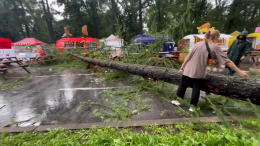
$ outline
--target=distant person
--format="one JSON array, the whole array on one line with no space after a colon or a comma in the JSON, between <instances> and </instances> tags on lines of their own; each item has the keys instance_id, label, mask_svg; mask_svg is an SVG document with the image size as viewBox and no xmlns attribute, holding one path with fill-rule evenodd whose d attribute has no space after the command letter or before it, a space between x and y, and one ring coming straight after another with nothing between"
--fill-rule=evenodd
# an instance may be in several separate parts
<instances>
[{"instance_id":1,"label":"distant person","mask_svg":"<svg viewBox=\"0 0 260 146\"><path fill-rule=\"evenodd\" d=\"M252 46L251 42L247 39L248 32L247 31L243 31L232 44L230 48L228 49L227 53L230 60L234 62L234 64L238 67L241 61L245 59L245 58L248 54L252 47ZM229 67L227 67L229 70L230 71L226 74L233 76L235 72L234 70Z\"/></svg>"},{"instance_id":2,"label":"distant person","mask_svg":"<svg viewBox=\"0 0 260 146\"><path fill-rule=\"evenodd\" d=\"M193 87L191 100L190 104L195 106L196 107L199 100L200 95L200 91L203 85L203 83L206 73L206 68L208 65L211 58L221 64L225 64L226 65L237 72L242 78L247 79L248 77L247 73L243 71L236 67L236 65L231 61L228 58L221 49L216 43L217 43L220 37L220 34L218 30L214 30L212 31L208 31L205 35L205 41L199 42L195 44L192 50L186 58L184 62L181 67L180 72L183 72L182 80L177 91L177 96L183 99L185 95L186 90L189 86ZM178 100L173 100L172 103L178 106L181 104ZM188 111L194 112L192 111L196 110L191 107Z\"/></svg>"}]
</instances>

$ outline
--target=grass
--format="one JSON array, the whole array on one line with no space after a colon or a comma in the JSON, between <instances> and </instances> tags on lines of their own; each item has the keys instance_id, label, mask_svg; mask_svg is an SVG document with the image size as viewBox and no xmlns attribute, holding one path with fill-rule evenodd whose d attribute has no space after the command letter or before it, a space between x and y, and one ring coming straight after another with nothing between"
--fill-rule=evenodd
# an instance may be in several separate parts
<instances>
[{"instance_id":1,"label":"grass","mask_svg":"<svg viewBox=\"0 0 260 146\"><path fill-rule=\"evenodd\" d=\"M248 127L244 127L235 123L231 123L233 124L232 129L226 128L216 123L198 124L191 123L187 124L182 124L162 126L155 125L142 127L141 131L137 129L133 128L100 128L94 127L88 130L75 130L75 131L59 129L51 131L45 133L39 132L27 132L16 134L4 133L0 134L0 145L7 146L19 145L32 146L40 146L53 145L57 146L66 145L71 145L75 146L79 145L96 146L132 146L136 145L141 146L157 146L180 145L190 146L199 145L215 146L216 145L222 146L226 145L247 146L260 146L260 135L259 137L260 130L260 120L246 120L242 122L248 123Z\"/></svg>"}]
</instances>

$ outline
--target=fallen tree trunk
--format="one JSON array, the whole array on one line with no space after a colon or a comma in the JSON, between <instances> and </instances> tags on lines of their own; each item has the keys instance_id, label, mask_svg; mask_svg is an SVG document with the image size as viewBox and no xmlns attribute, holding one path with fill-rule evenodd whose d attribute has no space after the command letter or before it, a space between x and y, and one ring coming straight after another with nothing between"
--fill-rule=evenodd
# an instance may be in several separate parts
<instances>
[{"instance_id":1,"label":"fallen tree trunk","mask_svg":"<svg viewBox=\"0 0 260 146\"><path fill-rule=\"evenodd\" d=\"M225 96L236 99L244 100L249 99L256 104L260 104L260 80L255 80L257 79L252 80L248 79L249 80L239 78L235 78L223 75L217 74L208 74L204 82L204 86L202 90L207 92ZM141 76L145 78L151 78L155 80L159 80L174 84L179 85L181 80L182 74L178 73L178 70L161 67L148 66L144 65L132 64L128 64L115 61L101 60L87 58L77 55L69 53L72 55L84 61L92 64L110 68Z\"/></svg>"}]
</instances>

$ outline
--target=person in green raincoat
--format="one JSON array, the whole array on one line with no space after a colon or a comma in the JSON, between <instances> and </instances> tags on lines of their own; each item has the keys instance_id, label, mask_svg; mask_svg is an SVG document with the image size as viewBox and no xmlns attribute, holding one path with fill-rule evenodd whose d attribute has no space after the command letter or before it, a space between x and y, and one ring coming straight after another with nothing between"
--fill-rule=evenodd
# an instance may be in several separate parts
<instances>
[{"instance_id":1,"label":"person in green raincoat","mask_svg":"<svg viewBox=\"0 0 260 146\"><path fill-rule=\"evenodd\" d=\"M248 54L252 47L252 46L251 42L247 39L248 32L247 31L243 31L232 44L230 48L228 49L227 53L230 60L238 67L240 63ZM232 76L235 72L235 71L227 67L229 70L228 74Z\"/></svg>"}]
</instances>

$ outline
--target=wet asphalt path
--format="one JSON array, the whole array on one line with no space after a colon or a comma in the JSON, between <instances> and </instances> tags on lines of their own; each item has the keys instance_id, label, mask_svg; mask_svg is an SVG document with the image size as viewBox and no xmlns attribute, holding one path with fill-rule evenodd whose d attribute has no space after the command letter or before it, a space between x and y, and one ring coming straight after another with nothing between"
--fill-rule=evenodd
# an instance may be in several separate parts
<instances>
[{"instance_id":1,"label":"wet asphalt path","mask_svg":"<svg viewBox=\"0 0 260 146\"><path fill-rule=\"evenodd\" d=\"M105 88L114 87L119 87L122 85L117 82L104 82L100 83L98 76L86 71L79 71L67 70L60 73L48 69L42 70L37 70L37 69L33 71L34 77L25 81L22 85L0 93L0 107L5 106L0 111L0 127L11 123L11 118L15 121L23 121L40 115L44 115L46 116L36 118L22 124L20 126L64 124L79 123L89 123L102 122L102 119L93 115L94 109L98 109L102 107L89 105L84 107L77 113L77 109L81 102L88 101L97 102L104 96L98 92L108 89ZM142 96L152 99L144 104L147 105L153 109L152 111L142 112L133 116L131 120L145 120L160 119L179 118L184 116L177 114L177 108L170 103L164 100L161 100L162 95L152 94L149 93ZM25 75L25 74L18 72L10 73L14 78ZM122 83L129 86L133 86L126 80ZM161 113L166 110L168 111L165 115L161 115ZM189 108L183 107L187 110Z\"/></svg>"}]
</instances>

